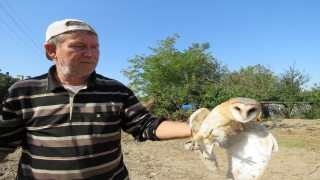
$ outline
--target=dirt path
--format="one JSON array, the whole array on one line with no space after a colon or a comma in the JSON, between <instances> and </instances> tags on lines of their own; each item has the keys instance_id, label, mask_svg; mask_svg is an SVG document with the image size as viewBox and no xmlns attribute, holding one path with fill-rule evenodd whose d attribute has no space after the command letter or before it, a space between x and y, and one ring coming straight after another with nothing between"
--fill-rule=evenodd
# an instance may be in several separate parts
<instances>
[{"instance_id":1,"label":"dirt path","mask_svg":"<svg viewBox=\"0 0 320 180\"><path fill-rule=\"evenodd\" d=\"M208 171L201 162L196 153L183 149L181 144L185 139L157 142L151 142L149 141L141 143L136 141L130 136L123 136L123 142L124 160L129 170L130 174L132 180L145 180L149 179L160 180L200 180L225 179L227 164L227 158L224 149L216 148L216 154L220 169L216 172ZM320 120L283 120L281 121L264 123L270 130L279 143L280 148L278 152L273 154L268 166L260 180L320 180ZM0 180L13 180L15 176L17 166L17 162L20 156L20 152L18 151L9 156L4 162L0 164ZM301 147L283 147L282 144L287 140L293 140L297 142L302 142Z\"/></svg>"}]
</instances>

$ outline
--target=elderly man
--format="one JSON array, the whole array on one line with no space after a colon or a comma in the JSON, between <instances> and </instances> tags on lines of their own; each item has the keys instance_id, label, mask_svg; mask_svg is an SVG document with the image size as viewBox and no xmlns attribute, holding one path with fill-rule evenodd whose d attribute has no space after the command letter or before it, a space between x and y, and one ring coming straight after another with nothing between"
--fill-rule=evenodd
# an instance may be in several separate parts
<instances>
[{"instance_id":1,"label":"elderly man","mask_svg":"<svg viewBox=\"0 0 320 180\"><path fill-rule=\"evenodd\" d=\"M165 140L190 137L191 131L186 123L167 121L153 117L139 101L131 90L119 82L96 73L95 69L99 60L99 44L97 32L87 23L73 19L67 19L50 24L46 33L46 42L44 46L47 58L56 62L46 74L16 83L9 90L0 110L0 163L10 153L15 151L18 146L22 146L22 155L18 167L17 179L25 180L30 179L96 179L100 180L109 179L130 179L128 172L123 162L123 157L121 147L121 129L140 141L151 140Z\"/></svg>"}]
</instances>

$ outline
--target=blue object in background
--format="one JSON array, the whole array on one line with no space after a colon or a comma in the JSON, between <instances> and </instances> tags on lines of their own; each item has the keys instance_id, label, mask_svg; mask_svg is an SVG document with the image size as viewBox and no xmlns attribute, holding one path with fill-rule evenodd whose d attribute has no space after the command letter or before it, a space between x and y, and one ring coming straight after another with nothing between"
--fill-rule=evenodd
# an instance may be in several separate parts
<instances>
[{"instance_id":1,"label":"blue object in background","mask_svg":"<svg viewBox=\"0 0 320 180\"><path fill-rule=\"evenodd\" d=\"M197 105L186 103L188 104L183 104L181 108L183 109L181 110L193 110L198 109L198 106Z\"/></svg>"}]
</instances>

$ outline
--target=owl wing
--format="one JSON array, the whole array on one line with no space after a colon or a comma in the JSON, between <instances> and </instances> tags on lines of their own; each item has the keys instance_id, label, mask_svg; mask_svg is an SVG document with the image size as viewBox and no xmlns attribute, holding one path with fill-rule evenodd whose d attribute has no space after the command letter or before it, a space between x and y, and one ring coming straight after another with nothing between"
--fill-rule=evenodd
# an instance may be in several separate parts
<instances>
[{"instance_id":1,"label":"owl wing","mask_svg":"<svg viewBox=\"0 0 320 180\"><path fill-rule=\"evenodd\" d=\"M192 137L198 133L200 129L200 127L204 120L208 115L211 112L207 109L205 108L201 108L192 113L192 114L189 118L187 122L187 123L191 130L192 136ZM198 146L196 142L192 139L186 142L182 143L182 146L186 149L193 150L198 147L195 146Z\"/></svg>"},{"instance_id":2,"label":"owl wing","mask_svg":"<svg viewBox=\"0 0 320 180\"><path fill-rule=\"evenodd\" d=\"M191 140L182 144L186 150L190 150L193 151L198 154L200 159L202 162L209 170L214 171L218 170L218 165L216 159L216 157L214 151L214 144L208 145L201 145L197 144L193 145ZM195 147L190 147L192 146L197 146Z\"/></svg>"},{"instance_id":3,"label":"owl wing","mask_svg":"<svg viewBox=\"0 0 320 180\"><path fill-rule=\"evenodd\" d=\"M217 171L218 167L215 154L214 155L214 150L213 148L214 144L205 145L203 144L199 144L192 139L188 141L181 144L185 149L193 151L197 153L205 166L212 171ZM192 133L193 136L198 133L203 122L210 112L208 109L204 108L200 108L192 114L188 120L188 124L191 129Z\"/></svg>"},{"instance_id":4,"label":"owl wing","mask_svg":"<svg viewBox=\"0 0 320 180\"><path fill-rule=\"evenodd\" d=\"M209 170L214 171L218 170L218 165L216 159L216 157L214 151L214 144L210 144L212 145L200 145L199 150L194 151L197 153L198 153L200 158L202 162Z\"/></svg>"},{"instance_id":5,"label":"owl wing","mask_svg":"<svg viewBox=\"0 0 320 180\"><path fill-rule=\"evenodd\" d=\"M253 180L259 178L263 172L267 165L272 153L278 151L278 146L277 142L271 133L269 133L268 129L262 125L258 123L249 122L243 124L244 130L239 132L235 135L228 136L227 143L228 144L220 146L227 148L228 166L227 179L248 180Z\"/></svg>"}]
</instances>

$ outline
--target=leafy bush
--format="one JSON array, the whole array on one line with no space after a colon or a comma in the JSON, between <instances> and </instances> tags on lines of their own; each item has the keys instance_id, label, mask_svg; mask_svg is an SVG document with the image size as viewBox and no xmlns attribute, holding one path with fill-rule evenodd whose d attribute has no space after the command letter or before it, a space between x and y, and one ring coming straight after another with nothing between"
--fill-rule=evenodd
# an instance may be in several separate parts
<instances>
[{"instance_id":1,"label":"leafy bush","mask_svg":"<svg viewBox=\"0 0 320 180\"><path fill-rule=\"evenodd\" d=\"M18 79L14 78L13 78L10 76L0 73L0 100L2 101L5 97L7 93L8 88L14 84L14 83L18 81Z\"/></svg>"},{"instance_id":2,"label":"leafy bush","mask_svg":"<svg viewBox=\"0 0 320 180\"><path fill-rule=\"evenodd\" d=\"M312 90L304 91L303 93L304 101L308 102L312 105L312 109L308 111L307 111L303 114L306 118L311 119L316 119L320 118L320 83L318 84L314 84L314 86L310 89Z\"/></svg>"}]
</instances>

